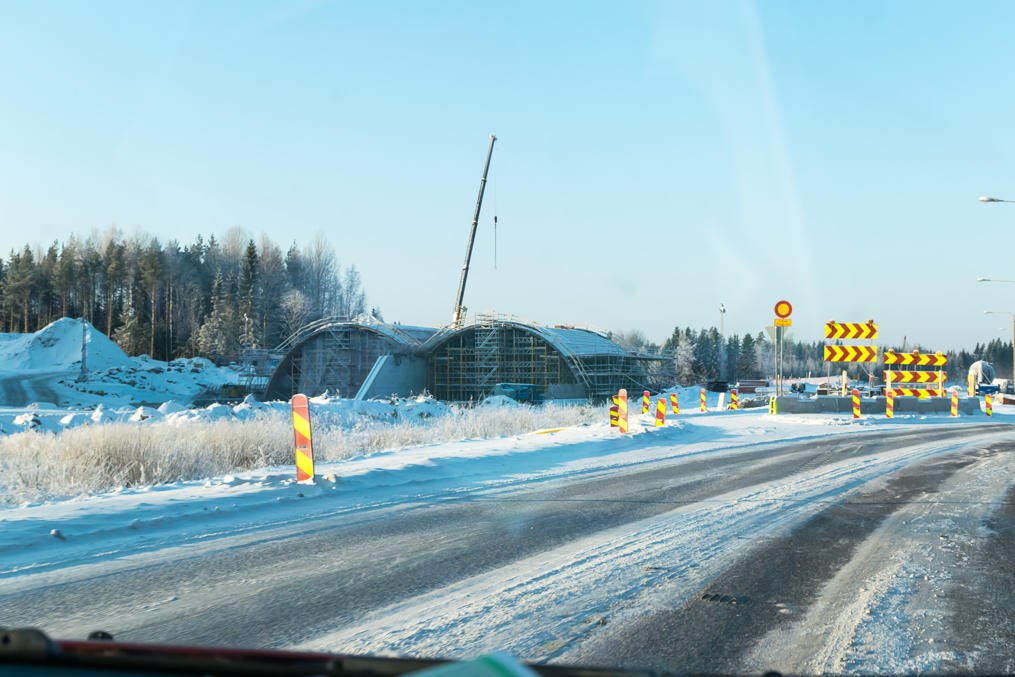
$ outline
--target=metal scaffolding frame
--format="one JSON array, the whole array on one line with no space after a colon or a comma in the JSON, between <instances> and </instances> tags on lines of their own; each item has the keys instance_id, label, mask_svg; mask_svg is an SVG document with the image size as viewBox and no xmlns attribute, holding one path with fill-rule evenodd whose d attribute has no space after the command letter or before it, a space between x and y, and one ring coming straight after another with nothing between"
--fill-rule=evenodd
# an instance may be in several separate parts
<instances>
[{"instance_id":1,"label":"metal scaffolding frame","mask_svg":"<svg viewBox=\"0 0 1015 677\"><path fill-rule=\"evenodd\" d=\"M264 391L267 397L287 399L297 392L314 393L327 392L344 397L354 397L378 358L385 354L417 355L426 358L426 388L436 398L449 401L477 401L494 393L497 383L521 383L534 385L544 396L598 400L607 398L623 388L634 391L650 389L649 365L667 358L624 351L602 331L569 325L543 326L511 316L481 315L468 324L434 330L382 323L368 318L332 318L307 325L276 349L287 351Z\"/></svg>"},{"instance_id":2,"label":"metal scaffolding frame","mask_svg":"<svg viewBox=\"0 0 1015 677\"><path fill-rule=\"evenodd\" d=\"M636 355L618 349L609 353L584 352L563 350L553 334L538 325L480 317L474 324L449 332L445 332L423 346L428 353L427 388L435 398L451 401L477 401L492 394L497 383L524 383L534 385L545 394L552 387L570 389L588 399L603 399L615 394L620 388L643 389L647 387L649 362L659 360L658 356Z\"/></svg>"},{"instance_id":3,"label":"metal scaffolding frame","mask_svg":"<svg viewBox=\"0 0 1015 677\"><path fill-rule=\"evenodd\" d=\"M266 396L288 398L299 392L317 394L325 392L347 398L354 397L377 359L384 354L400 354L412 352L412 348L388 333L377 332L372 326L344 321L337 321L316 327L314 331L304 334L300 340L292 342L290 350L267 385Z\"/></svg>"}]
</instances>

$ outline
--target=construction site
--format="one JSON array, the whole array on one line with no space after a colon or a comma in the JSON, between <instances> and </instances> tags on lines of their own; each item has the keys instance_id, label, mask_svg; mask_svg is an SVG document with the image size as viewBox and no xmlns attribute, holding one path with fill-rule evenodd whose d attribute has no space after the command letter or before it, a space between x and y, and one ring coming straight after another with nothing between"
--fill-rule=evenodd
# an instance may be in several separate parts
<instances>
[{"instance_id":1,"label":"construction site","mask_svg":"<svg viewBox=\"0 0 1015 677\"><path fill-rule=\"evenodd\" d=\"M567 325L546 326L509 315L485 314L467 318L463 298L496 135L491 135L450 324L437 328L388 324L369 317L323 319L302 328L273 351L278 357L263 393L264 399L288 399L297 393L316 395L322 393L357 399L427 393L441 400L456 402L479 401L492 395L505 395L521 401L605 399L622 388L640 390L649 386L650 365L666 358L627 351L601 330Z\"/></svg>"}]
</instances>

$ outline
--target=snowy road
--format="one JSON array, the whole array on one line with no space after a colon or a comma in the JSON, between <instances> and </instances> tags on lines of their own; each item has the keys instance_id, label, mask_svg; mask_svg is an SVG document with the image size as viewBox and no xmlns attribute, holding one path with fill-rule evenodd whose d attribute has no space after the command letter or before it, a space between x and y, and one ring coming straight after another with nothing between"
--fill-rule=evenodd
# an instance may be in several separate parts
<instances>
[{"instance_id":1,"label":"snowy road","mask_svg":"<svg viewBox=\"0 0 1015 677\"><path fill-rule=\"evenodd\" d=\"M0 578L0 624L36 625L59 637L79 637L100 627L127 641L312 648L344 652L460 657L500 648L529 660L709 672L775 669L790 672L940 669L1011 670L1004 635L1013 631L1012 480L1015 476L1015 439L1008 424L969 426L920 426L674 455L656 460L592 467L576 473L523 473L501 480L465 481L453 491L421 480L417 490L371 497L364 494L355 509L321 513L312 520L276 520L257 529L215 529L212 522L171 542L151 542L131 555L92 553L79 563L52 561L37 572Z\"/></svg>"}]
</instances>

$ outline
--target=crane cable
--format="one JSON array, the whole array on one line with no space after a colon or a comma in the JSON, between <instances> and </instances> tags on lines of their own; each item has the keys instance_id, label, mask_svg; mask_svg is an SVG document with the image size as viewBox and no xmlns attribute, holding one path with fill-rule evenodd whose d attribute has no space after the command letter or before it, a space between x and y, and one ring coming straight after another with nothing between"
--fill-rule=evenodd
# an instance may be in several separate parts
<instances>
[{"instance_id":1,"label":"crane cable","mask_svg":"<svg viewBox=\"0 0 1015 677\"><path fill-rule=\"evenodd\" d=\"M493 219L494 241L494 270L497 270L497 224L498 220L497 216L498 206L497 194L498 192L497 187L499 182L498 179L498 173L495 173L494 180L494 198L495 202Z\"/></svg>"}]
</instances>

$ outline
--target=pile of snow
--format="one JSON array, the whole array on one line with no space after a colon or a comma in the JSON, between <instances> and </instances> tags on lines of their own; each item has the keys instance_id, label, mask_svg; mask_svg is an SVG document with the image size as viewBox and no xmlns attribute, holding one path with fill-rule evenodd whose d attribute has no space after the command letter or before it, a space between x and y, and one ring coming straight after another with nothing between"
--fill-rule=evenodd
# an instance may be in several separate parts
<instances>
[{"instance_id":1,"label":"pile of snow","mask_svg":"<svg viewBox=\"0 0 1015 677\"><path fill-rule=\"evenodd\" d=\"M89 407L101 404L106 406L157 405L172 400L190 402L204 392L221 390L222 386L238 383L241 374L229 367L219 367L205 358L180 358L167 362L153 359L146 355L127 359L127 363L95 366L89 356L87 377L83 382L70 375L58 380L51 388L61 397L61 402L70 406Z\"/></svg>"},{"instance_id":2,"label":"pile of snow","mask_svg":"<svg viewBox=\"0 0 1015 677\"><path fill-rule=\"evenodd\" d=\"M82 350L82 329L84 325L84 343L87 367L93 365L103 368L129 365L132 361L116 344L86 321L64 317L36 332L28 334L0 334L0 361L3 371L34 372L53 372L80 369Z\"/></svg>"},{"instance_id":3,"label":"pile of snow","mask_svg":"<svg viewBox=\"0 0 1015 677\"><path fill-rule=\"evenodd\" d=\"M42 400L53 400L59 405L72 408L114 407L147 405L156 406L169 400L190 402L204 393L220 391L225 386L239 383L241 376L234 368L217 366L204 358L183 358L168 362L155 360L146 355L130 358L111 340L84 320L62 318L32 334L0 334L0 399L0 405L21 406ZM82 335L84 336L85 378L81 380Z\"/></svg>"}]
</instances>

